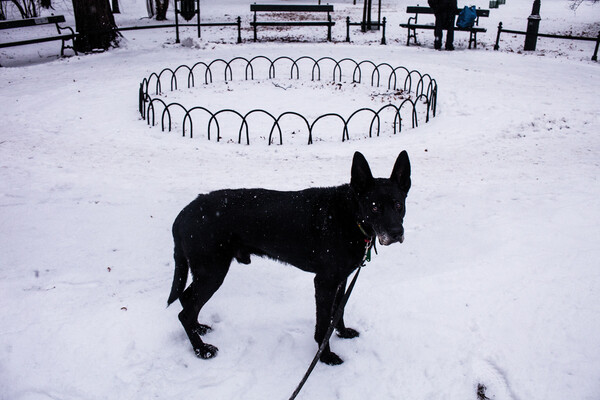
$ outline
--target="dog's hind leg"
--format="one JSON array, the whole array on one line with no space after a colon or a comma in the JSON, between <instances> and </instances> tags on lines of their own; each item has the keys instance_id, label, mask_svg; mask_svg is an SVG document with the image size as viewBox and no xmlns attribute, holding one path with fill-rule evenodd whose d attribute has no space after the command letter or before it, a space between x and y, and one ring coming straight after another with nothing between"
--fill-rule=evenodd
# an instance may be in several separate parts
<instances>
[{"instance_id":1,"label":"dog's hind leg","mask_svg":"<svg viewBox=\"0 0 600 400\"><path fill-rule=\"evenodd\" d=\"M346 327L344 321L344 311L342 308L342 314L335 327L337 332L337 336L341 338L347 339L351 339L359 336L359 332L354 329ZM346 278L338 288L334 301L333 306L332 313L335 314L341 303L345 293L346 284L348 283Z\"/></svg>"},{"instance_id":2,"label":"dog's hind leg","mask_svg":"<svg viewBox=\"0 0 600 400\"><path fill-rule=\"evenodd\" d=\"M202 342L201 336L211 329L209 326L198 323L198 316L201 309L217 290L221 285L228 271L231 260L227 260L219 262L214 261L209 272L203 265L203 267L191 265L193 273L193 281L180 297L180 301L182 305L183 309L179 314L179 319L183 326L191 343L195 353L200 358L206 359L213 358L217 354L218 348L212 345Z\"/></svg>"}]
</instances>

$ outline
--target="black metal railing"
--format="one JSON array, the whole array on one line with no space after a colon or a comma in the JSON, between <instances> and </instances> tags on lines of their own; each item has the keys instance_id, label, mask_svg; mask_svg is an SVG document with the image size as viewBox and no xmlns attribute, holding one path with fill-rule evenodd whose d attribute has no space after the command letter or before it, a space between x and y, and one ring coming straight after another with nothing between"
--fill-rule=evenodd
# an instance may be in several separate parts
<instances>
[{"instance_id":1,"label":"black metal railing","mask_svg":"<svg viewBox=\"0 0 600 400\"><path fill-rule=\"evenodd\" d=\"M402 131L403 122L406 118L412 128L416 128L420 120L426 122L436 115L437 97L437 82L429 75L401 66L395 67L387 63L378 64L367 60L358 62L348 58L338 60L328 57L316 59L305 55L296 59L284 56L272 60L264 56L257 56L250 59L236 57L228 61L219 58L208 62L198 62L192 66L181 65L174 69L166 68L143 79L139 86L139 110L141 117L154 127L159 114L162 131L172 131L173 114L183 115L181 126L183 136L193 138L195 117L201 113L207 123L206 136L208 140L222 140L220 122L225 115L236 116L239 120L238 143L250 144L250 125L257 114L266 117L270 124L268 143L283 143L282 119L295 121L293 132L307 131L307 144L313 144L315 125L326 119L340 120L342 129L339 133L342 141L350 140L350 127L356 120L367 115L368 137L379 136L383 118L392 125L394 134ZM167 103L163 90L163 86L174 92L183 84L190 88L200 83L210 86L219 75L224 83L235 80L275 79L283 71L290 80L308 79L312 81L349 82L353 84L364 84L379 88L383 86L389 91L401 91L406 94L398 104L391 101L378 108L365 107L355 110L350 110L346 116L333 112L326 112L310 119L294 109L277 114L263 109L255 109L242 113L233 107L212 111L209 104L187 105L176 102ZM232 105L236 101L232 95Z\"/></svg>"},{"instance_id":2,"label":"black metal railing","mask_svg":"<svg viewBox=\"0 0 600 400\"><path fill-rule=\"evenodd\" d=\"M570 40L575 40L584 41L595 42L595 46L593 54L591 58L592 61L598 61L598 53L600 46L600 31L597 37L585 37L569 35L548 34L540 33L535 34L534 40L537 40L537 37L550 38ZM499 22L498 28L496 42L494 46L494 50L499 50L500 37L502 33L506 33L522 35L527 35L527 32L507 29L504 28L502 22Z\"/></svg>"}]
</instances>

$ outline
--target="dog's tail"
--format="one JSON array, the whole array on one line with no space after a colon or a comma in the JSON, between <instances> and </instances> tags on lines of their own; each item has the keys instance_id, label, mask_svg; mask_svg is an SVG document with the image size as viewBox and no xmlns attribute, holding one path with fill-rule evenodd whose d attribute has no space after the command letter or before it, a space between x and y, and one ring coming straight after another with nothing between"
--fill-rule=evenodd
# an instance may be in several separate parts
<instances>
[{"instance_id":1,"label":"dog's tail","mask_svg":"<svg viewBox=\"0 0 600 400\"><path fill-rule=\"evenodd\" d=\"M188 275L189 265L181 247L180 239L174 233L175 245L174 252L175 268L174 273L174 277L170 294L168 299L168 303L167 307L178 299L183 292L186 286Z\"/></svg>"}]
</instances>

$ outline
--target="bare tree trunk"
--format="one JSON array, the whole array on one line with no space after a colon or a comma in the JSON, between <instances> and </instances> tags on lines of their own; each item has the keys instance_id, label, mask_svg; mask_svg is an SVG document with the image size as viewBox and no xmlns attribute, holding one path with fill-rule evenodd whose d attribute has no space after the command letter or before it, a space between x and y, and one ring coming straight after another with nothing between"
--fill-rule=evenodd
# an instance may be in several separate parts
<instances>
[{"instance_id":1,"label":"bare tree trunk","mask_svg":"<svg viewBox=\"0 0 600 400\"><path fill-rule=\"evenodd\" d=\"M156 20L166 20L167 18L166 16L169 4L169 0L155 0L156 6Z\"/></svg>"},{"instance_id":2,"label":"bare tree trunk","mask_svg":"<svg viewBox=\"0 0 600 400\"><path fill-rule=\"evenodd\" d=\"M12 4L16 7L23 18L30 18L39 16L39 7L46 8L46 9L51 8L51 0L10 0ZM4 8L4 4L8 2L8 0L2 1L0 0L0 19L6 19ZM4 18L1 17L4 16Z\"/></svg>"},{"instance_id":3,"label":"bare tree trunk","mask_svg":"<svg viewBox=\"0 0 600 400\"><path fill-rule=\"evenodd\" d=\"M90 52L94 50L106 50L112 47L118 47L118 40L120 35L116 29L116 24L110 8L109 0L72 0L76 24L76 30L79 34L75 41L75 47L77 51L84 52Z\"/></svg>"},{"instance_id":4,"label":"bare tree trunk","mask_svg":"<svg viewBox=\"0 0 600 400\"><path fill-rule=\"evenodd\" d=\"M24 0L22 3L17 0L12 0L12 2L19 11L23 19L28 18L35 17L39 16L37 14L37 10L34 2Z\"/></svg>"}]
</instances>

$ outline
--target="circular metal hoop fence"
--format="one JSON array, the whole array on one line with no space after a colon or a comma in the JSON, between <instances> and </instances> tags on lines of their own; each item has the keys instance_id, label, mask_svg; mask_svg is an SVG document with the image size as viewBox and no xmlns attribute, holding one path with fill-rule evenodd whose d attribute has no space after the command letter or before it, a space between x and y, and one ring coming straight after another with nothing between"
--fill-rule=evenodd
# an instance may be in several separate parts
<instances>
[{"instance_id":1,"label":"circular metal hoop fence","mask_svg":"<svg viewBox=\"0 0 600 400\"><path fill-rule=\"evenodd\" d=\"M319 131L325 120L330 120L329 131L332 123L339 131L332 136L346 141L359 136L353 129L359 125L358 120L362 120L361 137L379 136L383 125L390 126L394 135L402 131L403 127L416 128L420 122L427 122L436 115L437 83L430 75L401 66L395 67L387 63L378 64L365 60L359 62L348 58L337 60L327 57L317 59L307 56L295 59L284 56L272 59L262 55L249 59L237 57L229 61L218 59L208 62L198 62L192 66L181 65L174 69L166 68L143 79L139 86L139 111L143 119L153 126L160 120L162 130L172 131L174 120L181 117L180 123L175 123L181 130L183 136L193 138L198 126L206 126L206 136L208 140L222 141L223 118L235 119L239 125L237 129L237 142L249 145L255 132L259 131L270 144L284 144L284 134L291 132L296 136L305 133L306 142L311 145L314 140L322 140ZM263 82L280 76L296 82L302 79L317 82L327 81L334 84L349 83L355 87L359 84L385 90L389 93L402 93L402 96L391 96L389 101L378 108L362 107L342 115L337 112L326 112L315 116L307 117L294 110L277 112L256 108L246 112L240 112L234 107L210 110L211 97L199 94L204 104L190 105L167 101L168 93L163 91L167 87L171 92L183 89L182 84L189 89L200 83L205 88L217 81L224 82L240 81ZM236 98L232 94L230 103L235 104ZM318 109L322 111L326 105L318 104Z\"/></svg>"}]
</instances>

